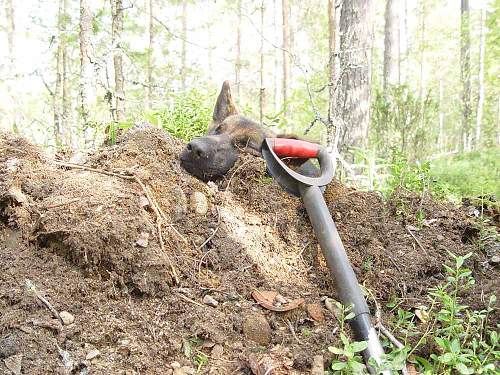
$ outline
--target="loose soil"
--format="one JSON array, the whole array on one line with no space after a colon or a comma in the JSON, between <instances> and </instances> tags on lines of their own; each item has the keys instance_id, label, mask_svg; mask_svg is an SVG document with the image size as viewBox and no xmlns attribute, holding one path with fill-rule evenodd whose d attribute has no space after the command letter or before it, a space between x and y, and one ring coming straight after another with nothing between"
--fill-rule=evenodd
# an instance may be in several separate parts
<instances>
[{"instance_id":1,"label":"loose soil","mask_svg":"<svg viewBox=\"0 0 500 375\"><path fill-rule=\"evenodd\" d=\"M9 134L0 134L0 373L9 373L3 359L21 354L22 373L129 374L184 374L197 372L208 374L264 374L271 366L273 374L309 374L313 356L320 354L328 361L328 346L338 342L338 322L323 304L324 296L336 298L334 286L300 200L285 193L266 175L262 159L244 155L223 181L205 184L189 175L179 166L178 155L184 145L161 130L147 126L137 126L119 138L118 144L104 148L87 158L84 169L48 158L42 151L25 140ZM411 310L427 304L426 291L444 280L443 265L451 260L447 251L462 255L473 251L474 255L466 262L477 282L472 290L463 293L464 302L480 310L491 294L498 294L499 269L492 248L478 245L479 229L466 210L401 192L387 202L375 193L360 192L333 181L324 195L360 282L368 292L372 312L379 308L385 325L392 327L390 302L399 301L399 307ZM306 305L287 312L269 311L257 305L251 294L254 289L276 291L289 300L304 298ZM67 311L76 319L71 325L61 325L27 286L30 281L58 312ZM424 213L425 220L416 220L418 210Z\"/></svg>"}]
</instances>

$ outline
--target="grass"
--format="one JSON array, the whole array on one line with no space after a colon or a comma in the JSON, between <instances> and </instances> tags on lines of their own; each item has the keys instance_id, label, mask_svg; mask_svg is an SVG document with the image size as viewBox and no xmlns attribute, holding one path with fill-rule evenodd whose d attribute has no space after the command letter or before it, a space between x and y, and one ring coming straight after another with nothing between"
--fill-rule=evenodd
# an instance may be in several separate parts
<instances>
[{"instance_id":1,"label":"grass","mask_svg":"<svg viewBox=\"0 0 500 375\"><path fill-rule=\"evenodd\" d=\"M478 151L474 151L452 156L443 157L432 161L430 171L431 175L434 179L447 186L451 192L459 196L477 196L493 194L500 198L500 147L495 147Z\"/></svg>"}]
</instances>

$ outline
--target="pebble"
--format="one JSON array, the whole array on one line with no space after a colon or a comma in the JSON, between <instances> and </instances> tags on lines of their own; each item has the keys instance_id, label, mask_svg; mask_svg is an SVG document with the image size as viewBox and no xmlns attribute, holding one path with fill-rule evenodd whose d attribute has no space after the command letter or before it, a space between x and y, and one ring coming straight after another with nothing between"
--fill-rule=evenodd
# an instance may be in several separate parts
<instances>
[{"instance_id":1,"label":"pebble","mask_svg":"<svg viewBox=\"0 0 500 375\"><path fill-rule=\"evenodd\" d=\"M214 359L219 359L222 357L224 350L223 346L219 344L216 344L212 349L211 353L211 357L216 358Z\"/></svg>"},{"instance_id":2,"label":"pebble","mask_svg":"<svg viewBox=\"0 0 500 375\"><path fill-rule=\"evenodd\" d=\"M270 343L271 339L271 328L268 322L264 316L260 314L253 314L246 317L243 322L242 326L243 332L246 338L262 346L266 346Z\"/></svg>"},{"instance_id":3,"label":"pebble","mask_svg":"<svg viewBox=\"0 0 500 375\"><path fill-rule=\"evenodd\" d=\"M217 307L219 303L216 299L209 295L205 295L203 298L203 303L204 303L210 306Z\"/></svg>"},{"instance_id":4,"label":"pebble","mask_svg":"<svg viewBox=\"0 0 500 375\"><path fill-rule=\"evenodd\" d=\"M101 354L99 350L95 349L93 350L91 350L86 356L86 360L90 360L89 361L97 357Z\"/></svg>"},{"instance_id":5,"label":"pebble","mask_svg":"<svg viewBox=\"0 0 500 375\"><path fill-rule=\"evenodd\" d=\"M326 319L325 318L322 308L319 304L307 304L306 309L308 314L314 321L318 322L322 322Z\"/></svg>"},{"instance_id":6,"label":"pebble","mask_svg":"<svg viewBox=\"0 0 500 375\"><path fill-rule=\"evenodd\" d=\"M313 362L311 370L311 375L324 375L325 371L324 370L324 359L322 355L317 355L313 357Z\"/></svg>"},{"instance_id":7,"label":"pebble","mask_svg":"<svg viewBox=\"0 0 500 375\"><path fill-rule=\"evenodd\" d=\"M136 241L136 245L140 247L145 248L148 246L149 237L149 233L145 232L141 232L140 235L139 239Z\"/></svg>"},{"instance_id":8,"label":"pebble","mask_svg":"<svg viewBox=\"0 0 500 375\"><path fill-rule=\"evenodd\" d=\"M23 355L21 354L16 354L18 355L11 356L5 359L4 362L6 367L15 375L20 375L21 373L22 365L22 361Z\"/></svg>"},{"instance_id":9,"label":"pebble","mask_svg":"<svg viewBox=\"0 0 500 375\"><path fill-rule=\"evenodd\" d=\"M490 263L495 264L496 264L500 263L500 256L498 255L496 255L492 257L491 256Z\"/></svg>"},{"instance_id":10,"label":"pebble","mask_svg":"<svg viewBox=\"0 0 500 375\"><path fill-rule=\"evenodd\" d=\"M1 339L0 340L0 358L5 358L10 357L16 354L19 350L19 344L15 338L11 336L7 336Z\"/></svg>"},{"instance_id":11,"label":"pebble","mask_svg":"<svg viewBox=\"0 0 500 375\"><path fill-rule=\"evenodd\" d=\"M205 195L199 191L195 191L190 197L190 209L196 214L201 216L205 215L208 211L208 201Z\"/></svg>"},{"instance_id":12,"label":"pebble","mask_svg":"<svg viewBox=\"0 0 500 375\"><path fill-rule=\"evenodd\" d=\"M63 311L59 313L64 325L68 325L72 324L75 320L74 316L70 313L66 311Z\"/></svg>"}]
</instances>

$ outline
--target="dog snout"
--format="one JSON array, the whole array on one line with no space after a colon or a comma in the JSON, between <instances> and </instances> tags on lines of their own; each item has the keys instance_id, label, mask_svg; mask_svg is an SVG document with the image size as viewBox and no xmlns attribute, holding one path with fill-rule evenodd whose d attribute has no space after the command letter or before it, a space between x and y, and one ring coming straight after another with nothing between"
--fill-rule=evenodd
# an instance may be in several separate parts
<instances>
[{"instance_id":1,"label":"dog snout","mask_svg":"<svg viewBox=\"0 0 500 375\"><path fill-rule=\"evenodd\" d=\"M207 144L199 139L195 139L188 143L186 147L189 152L194 156L198 158L206 158L208 154L209 148Z\"/></svg>"}]
</instances>

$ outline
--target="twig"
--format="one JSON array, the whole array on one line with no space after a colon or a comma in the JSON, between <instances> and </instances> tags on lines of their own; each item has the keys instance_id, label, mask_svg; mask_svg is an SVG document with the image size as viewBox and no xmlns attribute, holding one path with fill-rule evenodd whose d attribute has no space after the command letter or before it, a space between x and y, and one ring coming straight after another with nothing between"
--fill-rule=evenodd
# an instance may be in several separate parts
<instances>
[{"instance_id":1,"label":"twig","mask_svg":"<svg viewBox=\"0 0 500 375\"><path fill-rule=\"evenodd\" d=\"M211 235L199 246L198 246L196 250L199 250L203 248L215 235L219 229L220 228L221 216L220 212L217 208L218 215L218 219L217 226ZM204 258L210 253L212 249L204 253L199 262L198 267L198 273L202 272L201 271L201 268Z\"/></svg>"},{"instance_id":2,"label":"twig","mask_svg":"<svg viewBox=\"0 0 500 375\"><path fill-rule=\"evenodd\" d=\"M297 336L293 327L290 321L288 320L286 320L287 323L293 336L299 344L303 344L302 343Z\"/></svg>"},{"instance_id":3,"label":"twig","mask_svg":"<svg viewBox=\"0 0 500 375\"><path fill-rule=\"evenodd\" d=\"M81 200L80 198L76 198L68 201L56 204L50 205L45 207L46 209L50 209L59 207L63 206L77 202Z\"/></svg>"},{"instance_id":4,"label":"twig","mask_svg":"<svg viewBox=\"0 0 500 375\"><path fill-rule=\"evenodd\" d=\"M184 300L190 303L197 305L197 306L205 308L206 306L203 305L183 295L184 294L177 293L178 296Z\"/></svg>"},{"instance_id":5,"label":"twig","mask_svg":"<svg viewBox=\"0 0 500 375\"><path fill-rule=\"evenodd\" d=\"M121 178L129 180L134 180L135 178L134 176L130 175L124 175L107 171L84 166L83 165L65 162L58 161L54 161L55 164L66 167L70 168L77 169L85 170L93 172L107 175Z\"/></svg>"},{"instance_id":6,"label":"twig","mask_svg":"<svg viewBox=\"0 0 500 375\"><path fill-rule=\"evenodd\" d=\"M412 236L415 241L425 254L427 254L427 252L420 242L407 226L405 227L408 233Z\"/></svg>"},{"instance_id":7,"label":"twig","mask_svg":"<svg viewBox=\"0 0 500 375\"><path fill-rule=\"evenodd\" d=\"M225 191L229 191L230 184L233 178L238 171L244 166L250 162L250 160L247 160L238 167L236 169L232 174L229 179Z\"/></svg>"},{"instance_id":8,"label":"twig","mask_svg":"<svg viewBox=\"0 0 500 375\"><path fill-rule=\"evenodd\" d=\"M375 327L375 328L379 329L382 334L393 344L399 349L403 349L405 347L389 330L380 322L378 322Z\"/></svg>"},{"instance_id":9,"label":"twig","mask_svg":"<svg viewBox=\"0 0 500 375\"><path fill-rule=\"evenodd\" d=\"M50 311L53 315L54 317L60 321L63 326L65 324L64 323L57 310L38 292L34 284L28 279L25 279L25 284L28 290L34 294L36 298L42 302Z\"/></svg>"}]
</instances>

